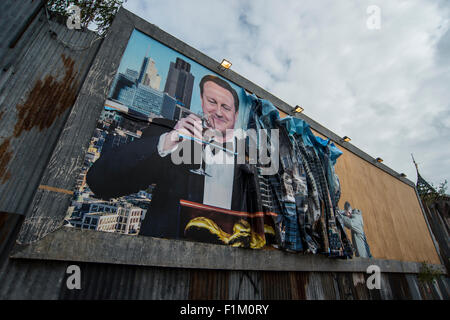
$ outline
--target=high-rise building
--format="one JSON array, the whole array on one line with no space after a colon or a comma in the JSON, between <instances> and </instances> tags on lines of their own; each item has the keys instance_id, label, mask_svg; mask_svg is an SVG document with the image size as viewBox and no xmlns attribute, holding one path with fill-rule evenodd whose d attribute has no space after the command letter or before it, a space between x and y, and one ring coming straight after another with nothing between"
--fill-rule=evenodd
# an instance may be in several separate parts
<instances>
[{"instance_id":1,"label":"high-rise building","mask_svg":"<svg viewBox=\"0 0 450 320\"><path fill-rule=\"evenodd\" d=\"M121 103L134 111L147 116L158 115L161 113L161 108L163 101L163 93L139 82L137 84L128 76L122 73L118 74L114 83L113 84L114 86L111 91L110 98Z\"/></svg>"},{"instance_id":2,"label":"high-rise building","mask_svg":"<svg viewBox=\"0 0 450 320\"><path fill-rule=\"evenodd\" d=\"M152 114L159 115L161 111L161 107L163 99L163 93L148 86L138 83L136 88L134 100L132 106L138 111L144 114L148 115Z\"/></svg>"},{"instance_id":3,"label":"high-rise building","mask_svg":"<svg viewBox=\"0 0 450 320\"><path fill-rule=\"evenodd\" d=\"M176 99L170 96L166 93L164 93L161 109L161 116L167 119L175 120L174 119L174 117L176 113L177 108L176 107L177 102Z\"/></svg>"},{"instance_id":4,"label":"high-rise building","mask_svg":"<svg viewBox=\"0 0 450 320\"><path fill-rule=\"evenodd\" d=\"M145 57L143 61L139 76L138 81L141 84L149 87L156 90L159 90L160 88L161 77L160 77L156 68L155 61L149 57Z\"/></svg>"},{"instance_id":5,"label":"high-rise building","mask_svg":"<svg viewBox=\"0 0 450 320\"><path fill-rule=\"evenodd\" d=\"M162 116L169 119L177 119L177 111L176 104L180 104L189 108L191 100L194 77L190 72L190 64L178 58L175 63L171 63L171 70L170 68L166 86L167 92L162 92L159 90L161 79L157 72L155 62L149 57L145 57L142 64L140 72L130 69L126 69L125 73L118 73L113 83L109 97L113 101L119 102L129 108L129 113L133 113L149 117Z\"/></svg>"},{"instance_id":6,"label":"high-rise building","mask_svg":"<svg viewBox=\"0 0 450 320\"><path fill-rule=\"evenodd\" d=\"M113 83L111 88L110 97L115 100L120 102L125 105L129 107L133 105L133 103L135 92L135 87L136 87L134 78L126 74L118 73Z\"/></svg>"},{"instance_id":7,"label":"high-rise building","mask_svg":"<svg viewBox=\"0 0 450 320\"><path fill-rule=\"evenodd\" d=\"M164 92L173 97L181 104L186 108L190 108L191 101L193 89L194 80L194 76L190 72L191 65L187 62L179 58L177 58L175 63L171 62L165 86ZM177 108L177 112L179 111Z\"/></svg>"}]
</instances>

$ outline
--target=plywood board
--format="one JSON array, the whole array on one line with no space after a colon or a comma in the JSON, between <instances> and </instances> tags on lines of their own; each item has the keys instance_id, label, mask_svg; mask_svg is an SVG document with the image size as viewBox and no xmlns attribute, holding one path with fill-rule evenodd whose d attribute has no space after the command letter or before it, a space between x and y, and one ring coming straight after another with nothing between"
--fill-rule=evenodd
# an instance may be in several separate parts
<instances>
[{"instance_id":1,"label":"plywood board","mask_svg":"<svg viewBox=\"0 0 450 320\"><path fill-rule=\"evenodd\" d=\"M362 211L366 236L373 256L378 259L382 259L433 263L440 264L440 260L438 256L430 234L414 188L410 186L342 147L338 146L344 154L338 159L335 169L341 183L341 198L339 206L343 210L345 201L349 201L353 208L357 208ZM315 135L323 136L314 131Z\"/></svg>"}]
</instances>

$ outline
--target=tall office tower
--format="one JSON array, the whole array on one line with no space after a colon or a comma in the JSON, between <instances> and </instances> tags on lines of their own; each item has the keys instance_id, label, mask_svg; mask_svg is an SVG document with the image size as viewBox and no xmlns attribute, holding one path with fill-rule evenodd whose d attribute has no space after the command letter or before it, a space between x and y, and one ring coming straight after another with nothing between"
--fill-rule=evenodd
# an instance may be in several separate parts
<instances>
[{"instance_id":1,"label":"tall office tower","mask_svg":"<svg viewBox=\"0 0 450 320\"><path fill-rule=\"evenodd\" d=\"M118 73L114 80L113 84L112 84L110 93L109 97L114 100L118 101L123 104L127 106L132 106L135 94L135 87L136 87L135 83L136 79L132 77L127 74Z\"/></svg>"},{"instance_id":2,"label":"tall office tower","mask_svg":"<svg viewBox=\"0 0 450 320\"><path fill-rule=\"evenodd\" d=\"M161 89L160 88L161 77L159 75L155 65L155 61L149 57L145 57L143 61L138 80L138 82L153 89L157 90Z\"/></svg>"},{"instance_id":3,"label":"tall office tower","mask_svg":"<svg viewBox=\"0 0 450 320\"><path fill-rule=\"evenodd\" d=\"M178 109L176 108L177 100L166 93L164 93L162 101L161 112L160 110L160 115L164 118L172 120L178 120L173 118L175 116Z\"/></svg>"},{"instance_id":4,"label":"tall office tower","mask_svg":"<svg viewBox=\"0 0 450 320\"><path fill-rule=\"evenodd\" d=\"M191 65L187 62L179 58L177 58L175 63L173 62L170 63L170 68L168 74L164 91L166 93L172 97L174 97L177 101L182 103L184 107L189 108L191 103L192 93L194 81L194 76L190 72ZM179 109L176 114L179 115ZM177 118L178 116L174 117Z\"/></svg>"}]
</instances>

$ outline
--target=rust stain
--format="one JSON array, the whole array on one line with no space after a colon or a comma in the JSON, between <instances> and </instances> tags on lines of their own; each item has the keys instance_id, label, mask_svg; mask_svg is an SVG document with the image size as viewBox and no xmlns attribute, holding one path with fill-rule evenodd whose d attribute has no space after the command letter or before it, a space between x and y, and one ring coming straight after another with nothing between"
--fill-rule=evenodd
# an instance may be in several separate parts
<instances>
[{"instance_id":1,"label":"rust stain","mask_svg":"<svg viewBox=\"0 0 450 320\"><path fill-rule=\"evenodd\" d=\"M29 131L36 126L41 131L51 126L57 117L63 114L69 108L73 105L76 97L76 90L78 86L75 80L77 74L74 70L74 62L70 57L66 57L63 53L61 56L65 70L65 74L62 80L57 81L53 75L48 75L42 80L37 80L32 90L31 90L25 103L16 106L18 114L18 120L14 129L14 137L18 137L23 131Z\"/></svg>"},{"instance_id":2,"label":"rust stain","mask_svg":"<svg viewBox=\"0 0 450 320\"><path fill-rule=\"evenodd\" d=\"M12 152L10 148L11 137L17 138L24 132L29 131L36 127L40 131L47 129L52 125L55 120L74 104L76 98L78 85L77 77L78 75L74 67L75 61L63 54L61 56L65 73L62 79L58 81L57 77L47 74L43 80L40 79L36 81L25 102L16 106L18 120L15 125L13 135L4 140L0 147L0 183L4 184L11 176L11 172L7 171L7 167L12 157ZM4 114L0 113L0 118Z\"/></svg>"}]
</instances>

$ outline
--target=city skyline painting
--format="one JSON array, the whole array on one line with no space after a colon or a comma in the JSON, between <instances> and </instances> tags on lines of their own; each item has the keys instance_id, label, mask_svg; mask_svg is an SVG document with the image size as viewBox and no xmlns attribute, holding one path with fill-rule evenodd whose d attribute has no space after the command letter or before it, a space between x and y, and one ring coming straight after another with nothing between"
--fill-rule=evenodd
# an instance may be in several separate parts
<instances>
[{"instance_id":1,"label":"city skyline painting","mask_svg":"<svg viewBox=\"0 0 450 320\"><path fill-rule=\"evenodd\" d=\"M152 95L159 95L158 99L164 103L167 109L167 105L173 105L177 102L183 102L178 104L189 109L193 112L198 114L202 112L199 85L202 78L207 75L213 74L220 77L218 74L200 65L196 62L181 54L163 45L157 41L137 30L134 30L130 38L126 49L124 53L114 82L111 89L114 90L118 75L129 75L134 74L137 80L141 80L141 73L145 59L150 59L154 64L154 70L159 79L156 81L158 86L148 86L153 90L146 90L151 92ZM192 80L188 107L180 98L174 96L174 91L167 90L167 82L173 69L173 65L183 64L182 68L188 67ZM246 112L241 113L236 127L244 128L245 118L248 116ZM231 82L227 81L241 96L244 90ZM169 97L163 97L165 91ZM177 101L169 101L172 97ZM162 116L167 118L167 115ZM155 116L154 114L149 116Z\"/></svg>"}]
</instances>

